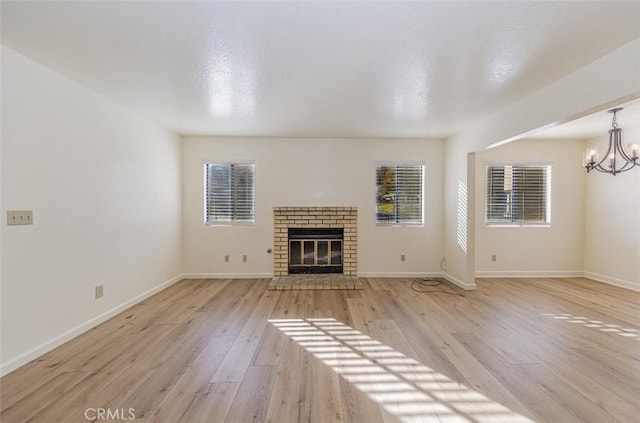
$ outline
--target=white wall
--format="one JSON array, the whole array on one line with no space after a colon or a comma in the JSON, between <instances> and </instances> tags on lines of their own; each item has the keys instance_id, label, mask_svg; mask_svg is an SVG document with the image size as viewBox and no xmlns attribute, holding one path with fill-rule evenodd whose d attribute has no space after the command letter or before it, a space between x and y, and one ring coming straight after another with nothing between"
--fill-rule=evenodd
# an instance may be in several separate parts
<instances>
[{"instance_id":1,"label":"white wall","mask_svg":"<svg viewBox=\"0 0 640 423\"><path fill-rule=\"evenodd\" d=\"M104 319L118 309L136 302L143 296L173 281L181 273L180 142L175 135L109 100L3 47L2 52L2 207L6 209L33 209L35 225L29 226L2 226L1 347L2 372L6 373ZM94 300L94 284L104 284L105 296Z\"/></svg>"},{"instance_id":2,"label":"white wall","mask_svg":"<svg viewBox=\"0 0 640 423\"><path fill-rule=\"evenodd\" d=\"M421 275L441 273L439 264L442 258L442 182L443 142L438 140L392 140L237 138L232 139L187 137L183 141L183 163L184 267L187 274L222 276L271 276L273 271L273 257L265 251L273 246L273 206L358 206L358 270L360 275ZM203 222L203 174L202 165L204 160L256 160L256 224L252 226L205 226ZM379 227L375 225L375 161L398 160L424 161L426 165L425 186L425 227ZM241 257L248 254L248 263L241 263ZM406 262L400 262L400 254L406 254ZM230 263L224 263L224 255L230 255Z\"/></svg>"},{"instance_id":3,"label":"white wall","mask_svg":"<svg viewBox=\"0 0 640 423\"><path fill-rule=\"evenodd\" d=\"M465 249L459 246L460 230L458 211L460 202L459 189L460 185L476 185L472 180L469 184L466 165L469 153L483 150L489 146L518 136L546 125L565 122L592 113L637 97L640 93L640 39L635 40L552 84L496 113L488 118L469 126L446 142L445 161L445 212L444 245L449 278L471 285L475 274L474 260L467 260L469 254L475 255L475 246L472 235ZM475 219L469 219L467 231L473 234L475 230Z\"/></svg>"},{"instance_id":4,"label":"white wall","mask_svg":"<svg viewBox=\"0 0 640 423\"><path fill-rule=\"evenodd\" d=\"M630 171L613 176L593 171L586 178L584 267L586 276L601 281L640 290L640 168L635 168ZM631 128L621 125L624 146L629 143L640 143L640 127ZM596 146L602 156L608 144L606 135L600 138L584 141L583 148Z\"/></svg>"},{"instance_id":5,"label":"white wall","mask_svg":"<svg viewBox=\"0 0 640 423\"><path fill-rule=\"evenodd\" d=\"M524 276L533 277L582 275L583 264L584 190L585 171L580 162L584 149L582 140L521 140L506 145L477 153L476 183L475 250L475 267L476 277L513 277ZM547 226L525 226L519 227L491 226L486 224L484 219L486 192L486 166L491 164L510 163L552 164L551 187L551 224ZM492 262L490 257L496 254L496 261Z\"/></svg>"},{"instance_id":6,"label":"white wall","mask_svg":"<svg viewBox=\"0 0 640 423\"><path fill-rule=\"evenodd\" d=\"M463 142L458 142L454 139L446 141L445 146L444 222L443 233L444 253L446 260L446 278L451 281L468 289L476 289L474 277L475 225L475 204L469 201L470 197L475 199L475 172L468 172L468 168L475 169L475 157L470 146Z\"/></svg>"}]
</instances>

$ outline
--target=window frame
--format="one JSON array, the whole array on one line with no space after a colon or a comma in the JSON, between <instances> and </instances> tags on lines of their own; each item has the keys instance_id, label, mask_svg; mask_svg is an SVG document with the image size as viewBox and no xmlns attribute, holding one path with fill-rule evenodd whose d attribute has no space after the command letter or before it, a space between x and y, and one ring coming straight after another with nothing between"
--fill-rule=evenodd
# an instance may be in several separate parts
<instances>
[{"instance_id":1,"label":"window frame","mask_svg":"<svg viewBox=\"0 0 640 423\"><path fill-rule=\"evenodd\" d=\"M553 163L547 162L492 162L490 163L485 163L484 180L485 191L484 194L484 222L486 226L491 227L550 227L552 219L552 183ZM518 219L509 221L507 220L489 220L489 202L490 198L489 169L495 167L505 167L507 166L526 168L542 168L545 172L544 180L546 185L545 188L545 220L530 220Z\"/></svg>"},{"instance_id":2,"label":"window frame","mask_svg":"<svg viewBox=\"0 0 640 423\"><path fill-rule=\"evenodd\" d=\"M252 226L256 224L256 165L255 160L204 160L202 163L203 179L203 220L205 226ZM207 211L209 190L207 174L208 176L207 167L209 165L215 165L222 166L226 165L231 166L252 166L252 220L237 220L237 216L232 216L230 220L218 220L210 219ZM232 203L236 201L234 196Z\"/></svg>"},{"instance_id":3,"label":"window frame","mask_svg":"<svg viewBox=\"0 0 640 423\"><path fill-rule=\"evenodd\" d=\"M375 225L383 227L424 227L425 221L425 189L426 161L405 161L400 160L396 161L374 161L374 174L375 188L374 217ZM399 200L394 195L394 219L387 221L379 220L379 197L381 194L378 189L378 168L381 167L420 167L420 192L419 196L420 212L420 217L419 222L411 221L404 221L398 220L399 214Z\"/></svg>"}]
</instances>

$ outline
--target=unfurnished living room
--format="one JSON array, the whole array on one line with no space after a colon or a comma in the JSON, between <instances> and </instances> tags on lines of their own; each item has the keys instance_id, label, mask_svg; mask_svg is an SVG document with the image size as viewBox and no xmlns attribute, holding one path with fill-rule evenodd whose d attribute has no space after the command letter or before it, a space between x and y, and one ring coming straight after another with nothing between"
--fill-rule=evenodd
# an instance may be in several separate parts
<instances>
[{"instance_id":1,"label":"unfurnished living room","mask_svg":"<svg viewBox=\"0 0 640 423\"><path fill-rule=\"evenodd\" d=\"M0 421L5 422L251 422L632 423L640 412L640 1L1 1L0 165L2 221L0 243Z\"/></svg>"}]
</instances>

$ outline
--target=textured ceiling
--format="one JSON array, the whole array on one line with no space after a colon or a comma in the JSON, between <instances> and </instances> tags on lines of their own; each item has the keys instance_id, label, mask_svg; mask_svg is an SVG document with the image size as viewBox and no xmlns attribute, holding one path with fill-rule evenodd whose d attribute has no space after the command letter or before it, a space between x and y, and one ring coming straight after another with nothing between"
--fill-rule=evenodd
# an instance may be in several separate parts
<instances>
[{"instance_id":1,"label":"textured ceiling","mask_svg":"<svg viewBox=\"0 0 640 423\"><path fill-rule=\"evenodd\" d=\"M49 67L181 134L313 137L447 137L473 121L486 117L640 36L640 2L254 2L2 2L2 44Z\"/></svg>"},{"instance_id":2,"label":"textured ceiling","mask_svg":"<svg viewBox=\"0 0 640 423\"><path fill-rule=\"evenodd\" d=\"M525 138L560 139L588 139L598 137L606 137L611 126L612 122L612 115L606 111L602 111L572 121L564 124L541 129L529 134L525 134ZM640 99L616 105L616 107L620 107L624 109L619 111L616 118L620 128L624 129L636 128L640 127ZM632 139L632 143L640 143L640 140Z\"/></svg>"}]
</instances>

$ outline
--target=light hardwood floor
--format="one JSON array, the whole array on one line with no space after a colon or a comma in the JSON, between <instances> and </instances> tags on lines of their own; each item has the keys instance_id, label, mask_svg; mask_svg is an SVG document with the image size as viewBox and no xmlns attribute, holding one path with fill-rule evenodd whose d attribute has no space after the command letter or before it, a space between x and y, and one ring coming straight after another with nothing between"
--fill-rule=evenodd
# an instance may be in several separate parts
<instances>
[{"instance_id":1,"label":"light hardwood floor","mask_svg":"<svg viewBox=\"0 0 640 423\"><path fill-rule=\"evenodd\" d=\"M1 422L84 422L111 415L123 421L174 422L397 422L639 422L640 410L640 294L582 279L480 279L477 292L466 292L447 284L427 289L447 292L418 293L411 289L412 279L366 279L362 291L266 291L269 280L184 280L0 379Z\"/></svg>"}]
</instances>

